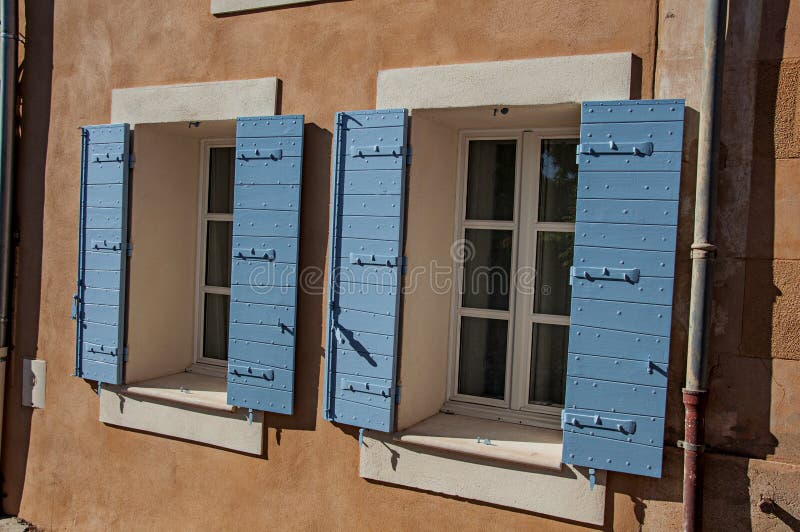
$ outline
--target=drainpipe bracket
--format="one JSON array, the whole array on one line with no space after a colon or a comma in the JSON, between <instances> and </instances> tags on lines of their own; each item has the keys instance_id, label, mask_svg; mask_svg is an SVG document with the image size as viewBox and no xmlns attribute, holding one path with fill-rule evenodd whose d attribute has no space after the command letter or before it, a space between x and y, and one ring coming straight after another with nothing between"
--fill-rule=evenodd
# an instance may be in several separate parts
<instances>
[{"instance_id":1,"label":"drainpipe bracket","mask_svg":"<svg viewBox=\"0 0 800 532\"><path fill-rule=\"evenodd\" d=\"M704 452L706 446L703 444L695 444L687 442L683 440L679 440L677 443L677 447L682 448L688 451L701 453Z\"/></svg>"},{"instance_id":2,"label":"drainpipe bracket","mask_svg":"<svg viewBox=\"0 0 800 532\"><path fill-rule=\"evenodd\" d=\"M716 258L717 254L717 247L711 243L705 242L696 242L691 245L691 250L690 255L692 259L708 259L712 260Z\"/></svg>"}]
</instances>

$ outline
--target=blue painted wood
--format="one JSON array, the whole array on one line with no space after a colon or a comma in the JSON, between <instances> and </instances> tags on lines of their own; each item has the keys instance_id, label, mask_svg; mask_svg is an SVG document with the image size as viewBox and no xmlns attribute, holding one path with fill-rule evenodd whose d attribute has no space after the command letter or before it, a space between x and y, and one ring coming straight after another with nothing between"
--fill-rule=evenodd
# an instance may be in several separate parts
<instances>
[{"instance_id":1,"label":"blue painted wood","mask_svg":"<svg viewBox=\"0 0 800 532\"><path fill-rule=\"evenodd\" d=\"M569 334L569 348L571 352L584 354L593 353L597 355L642 361L651 360L661 363L668 363L669 351L669 338L661 336L633 333L615 330L571 324Z\"/></svg>"},{"instance_id":2,"label":"blue painted wood","mask_svg":"<svg viewBox=\"0 0 800 532\"><path fill-rule=\"evenodd\" d=\"M587 246L659 251L671 252L676 247L676 231L670 226L613 224L580 222L575 225L575 246Z\"/></svg>"},{"instance_id":3,"label":"blue painted wood","mask_svg":"<svg viewBox=\"0 0 800 532\"><path fill-rule=\"evenodd\" d=\"M587 172L579 172L578 187L581 191L581 198L586 199L641 199L670 200L677 201L679 188L680 172Z\"/></svg>"},{"instance_id":4,"label":"blue painted wood","mask_svg":"<svg viewBox=\"0 0 800 532\"><path fill-rule=\"evenodd\" d=\"M684 110L684 100L680 99L670 100L630 100L608 101L591 101L583 102L581 108L581 126L582 132L586 124L602 123L683 122Z\"/></svg>"},{"instance_id":5,"label":"blue painted wood","mask_svg":"<svg viewBox=\"0 0 800 532\"><path fill-rule=\"evenodd\" d=\"M240 259L233 256L231 274L231 282L238 285L247 285L257 290L296 287L298 274L296 264L284 262L279 263L268 260Z\"/></svg>"},{"instance_id":6,"label":"blue painted wood","mask_svg":"<svg viewBox=\"0 0 800 532\"><path fill-rule=\"evenodd\" d=\"M245 362L260 364L275 368L294 369L294 346L289 346L244 340L235 338L231 338L229 342L229 358L233 358L240 363Z\"/></svg>"},{"instance_id":7,"label":"blue painted wood","mask_svg":"<svg viewBox=\"0 0 800 532\"><path fill-rule=\"evenodd\" d=\"M127 254L127 224L130 136L129 126L125 124L82 127L82 142L77 290L75 304L76 332L76 376L105 383L118 384L123 383L125 331L125 297Z\"/></svg>"},{"instance_id":8,"label":"blue painted wood","mask_svg":"<svg viewBox=\"0 0 800 532\"><path fill-rule=\"evenodd\" d=\"M381 378L383 376L391 373L394 362L394 357L390 355L385 355L352 351L348 350L344 347L337 347L337 370L343 374Z\"/></svg>"},{"instance_id":9,"label":"blue painted wood","mask_svg":"<svg viewBox=\"0 0 800 532\"><path fill-rule=\"evenodd\" d=\"M354 195L346 194L341 196L341 213L346 216L385 216L390 214L396 212L401 198L400 195L374 194L375 195Z\"/></svg>"},{"instance_id":10,"label":"blue painted wood","mask_svg":"<svg viewBox=\"0 0 800 532\"><path fill-rule=\"evenodd\" d=\"M608 123L584 124L580 133L580 143L602 143L611 141L617 143L646 142L658 139L658 145L653 148L665 152L680 152L682 148L683 126L683 121L661 122Z\"/></svg>"},{"instance_id":11,"label":"blue painted wood","mask_svg":"<svg viewBox=\"0 0 800 532\"><path fill-rule=\"evenodd\" d=\"M595 299L580 299L572 296L570 324L592 326L603 326L610 329L629 332L657 335L668 337L670 332L671 306L648 304L643 304Z\"/></svg>"},{"instance_id":12,"label":"blue painted wood","mask_svg":"<svg viewBox=\"0 0 800 532\"><path fill-rule=\"evenodd\" d=\"M565 406L572 408L580 408L596 411L632 414L650 416L663 417L664 408L666 403L666 388L636 384L602 380L598 378L584 378L568 375L566 381L567 396ZM610 375L601 375L607 377Z\"/></svg>"},{"instance_id":13,"label":"blue painted wood","mask_svg":"<svg viewBox=\"0 0 800 532\"><path fill-rule=\"evenodd\" d=\"M394 170L376 170L367 172L348 172L343 179L344 194L356 194L360 195L369 194L401 194L401 182Z\"/></svg>"},{"instance_id":14,"label":"blue painted wood","mask_svg":"<svg viewBox=\"0 0 800 532\"><path fill-rule=\"evenodd\" d=\"M295 307L297 291L296 287L260 287L247 284L237 285L232 283L231 288L231 303L255 303L267 305L277 305Z\"/></svg>"},{"instance_id":15,"label":"blue painted wood","mask_svg":"<svg viewBox=\"0 0 800 532\"><path fill-rule=\"evenodd\" d=\"M667 251L641 251L636 249L587 246L580 246L576 244L574 250L573 258L576 269L583 267L634 268L639 269L642 276L651 277L665 277L672 278L674 274L674 254Z\"/></svg>"},{"instance_id":16,"label":"blue painted wood","mask_svg":"<svg viewBox=\"0 0 800 532\"><path fill-rule=\"evenodd\" d=\"M596 468L658 478L661 478L663 445L654 446L637 444L613 439L576 433L571 431L565 431L564 437L569 443L563 449L562 459L565 463L592 468Z\"/></svg>"},{"instance_id":17,"label":"blue painted wood","mask_svg":"<svg viewBox=\"0 0 800 532\"><path fill-rule=\"evenodd\" d=\"M576 210L576 222L588 222L651 225L676 225L678 201L642 200L583 199L579 197Z\"/></svg>"},{"instance_id":18,"label":"blue painted wood","mask_svg":"<svg viewBox=\"0 0 800 532\"><path fill-rule=\"evenodd\" d=\"M236 160L234 182L233 242L231 265L231 287L228 359L228 404L290 415L293 411L294 357L296 338L297 271L304 119L302 115L267 117L245 117L237 119Z\"/></svg>"},{"instance_id":19,"label":"blue painted wood","mask_svg":"<svg viewBox=\"0 0 800 532\"><path fill-rule=\"evenodd\" d=\"M329 255L329 308L327 328L324 418L329 420L381 431L391 431L394 422L395 398L395 376L398 345L399 287L399 270L402 266L402 234L404 213L407 123L407 112L403 110L380 110L337 113L334 148L331 223Z\"/></svg>"},{"instance_id":20,"label":"blue painted wood","mask_svg":"<svg viewBox=\"0 0 800 532\"><path fill-rule=\"evenodd\" d=\"M667 364L664 362L629 360L606 356L599 356L576 353L569 353L569 362L572 366L571 371L572 376L588 378L604 378L615 381L634 384L641 383L651 386L667 387Z\"/></svg>"},{"instance_id":21,"label":"blue painted wood","mask_svg":"<svg viewBox=\"0 0 800 532\"><path fill-rule=\"evenodd\" d=\"M572 293L574 297L586 299L601 299L639 303L650 303L669 306L672 301L672 278L641 277L635 284L620 280L590 280L577 278L573 278ZM581 272L578 268L575 273L580 276Z\"/></svg>"},{"instance_id":22,"label":"blue painted wood","mask_svg":"<svg viewBox=\"0 0 800 532\"><path fill-rule=\"evenodd\" d=\"M592 417L598 413L594 410L590 410L567 408L564 412L564 430L579 434L583 434L645 445L655 445L664 439L664 419L660 417L610 413L602 415L606 419L615 419L635 422L635 429L632 433L620 430L615 425L605 428L599 428L589 425L582 425L576 426L569 422L571 415L588 416Z\"/></svg>"},{"instance_id":23,"label":"blue painted wood","mask_svg":"<svg viewBox=\"0 0 800 532\"><path fill-rule=\"evenodd\" d=\"M571 464L660 477L670 338L684 106L682 100L586 102L582 105L581 142L652 143L652 154L623 154L599 150L578 155L579 169L573 270L578 276L573 278L564 418L563 461ZM581 279L581 268L637 268L641 273L638 282ZM630 433L625 427L636 427Z\"/></svg>"},{"instance_id":24,"label":"blue painted wood","mask_svg":"<svg viewBox=\"0 0 800 532\"><path fill-rule=\"evenodd\" d=\"M300 185L296 184L287 184L283 185L276 184L272 185L240 185L239 187L242 192L236 200L235 209L255 209L259 210L268 209L278 211L295 212L300 198Z\"/></svg>"}]
</instances>

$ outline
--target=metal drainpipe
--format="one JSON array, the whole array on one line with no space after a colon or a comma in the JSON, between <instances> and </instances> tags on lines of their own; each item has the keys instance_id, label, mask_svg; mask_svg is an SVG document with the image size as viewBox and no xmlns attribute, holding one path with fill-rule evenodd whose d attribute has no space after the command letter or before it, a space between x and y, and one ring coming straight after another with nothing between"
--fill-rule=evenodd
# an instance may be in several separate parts
<instances>
[{"instance_id":1,"label":"metal drainpipe","mask_svg":"<svg viewBox=\"0 0 800 532\"><path fill-rule=\"evenodd\" d=\"M2 47L2 67L0 71L0 445L2 441L2 432L6 366L9 347L9 317L11 302L12 280L12 224L14 161L14 151L16 112L16 98L18 55L18 9L17 0L2 0L0 11L0 23Z\"/></svg>"},{"instance_id":2,"label":"metal drainpipe","mask_svg":"<svg viewBox=\"0 0 800 532\"><path fill-rule=\"evenodd\" d=\"M710 261L716 256L716 248L709 240L711 228L711 212L714 181L716 177L719 147L719 126L727 9L727 0L706 0L702 89L699 122L698 159L695 212L694 241L691 247L692 273L689 319L686 386L683 390L683 403L685 407L685 440L678 444L684 448L684 475L683 490L684 518L683 527L685 531L692 532L701 526L700 518L702 506L702 474L700 458L704 448L704 411L706 395L707 367L707 341L706 326L708 319L708 296L710 285Z\"/></svg>"}]
</instances>

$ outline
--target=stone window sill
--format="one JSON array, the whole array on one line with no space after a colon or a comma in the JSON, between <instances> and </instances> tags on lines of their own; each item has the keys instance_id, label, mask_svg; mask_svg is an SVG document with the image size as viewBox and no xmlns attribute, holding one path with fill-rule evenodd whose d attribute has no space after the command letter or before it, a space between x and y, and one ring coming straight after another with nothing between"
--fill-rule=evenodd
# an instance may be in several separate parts
<instances>
[{"instance_id":1,"label":"stone window sill","mask_svg":"<svg viewBox=\"0 0 800 532\"><path fill-rule=\"evenodd\" d=\"M234 412L236 407L227 403L226 379L215 376L184 372L137 383L121 386L119 391L127 395L153 399L225 412Z\"/></svg>"},{"instance_id":2,"label":"stone window sill","mask_svg":"<svg viewBox=\"0 0 800 532\"><path fill-rule=\"evenodd\" d=\"M489 460L493 460L554 471L561 471L562 432L558 430L547 429L458 415L440 413L429 418L416 425L393 435L393 439L397 442L471 456Z\"/></svg>"},{"instance_id":3,"label":"stone window sill","mask_svg":"<svg viewBox=\"0 0 800 532\"><path fill-rule=\"evenodd\" d=\"M251 418L246 409L239 409L227 404L226 379L216 376L182 372L177 374L122 386L104 386L99 398L99 420L106 424L252 454L261 455L263 448L263 412L254 411Z\"/></svg>"},{"instance_id":4,"label":"stone window sill","mask_svg":"<svg viewBox=\"0 0 800 532\"><path fill-rule=\"evenodd\" d=\"M211 14L216 15L250 11L259 9L281 7L296 4L305 4L314 0L211 0Z\"/></svg>"},{"instance_id":5,"label":"stone window sill","mask_svg":"<svg viewBox=\"0 0 800 532\"><path fill-rule=\"evenodd\" d=\"M561 431L520 425L459 415L439 413L406 430L393 434L365 430L360 448L360 476L368 480L507 507L599 526L604 524L606 472L598 469L595 488L591 489L586 469L561 463ZM485 438L490 438L491 445L484 444Z\"/></svg>"}]
</instances>

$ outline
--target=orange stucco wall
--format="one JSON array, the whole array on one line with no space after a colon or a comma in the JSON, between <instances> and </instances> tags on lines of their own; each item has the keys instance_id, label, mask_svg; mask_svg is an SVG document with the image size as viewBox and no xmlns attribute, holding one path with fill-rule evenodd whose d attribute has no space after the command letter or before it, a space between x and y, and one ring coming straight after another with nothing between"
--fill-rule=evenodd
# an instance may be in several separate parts
<instances>
[{"instance_id":1,"label":"orange stucco wall","mask_svg":"<svg viewBox=\"0 0 800 532\"><path fill-rule=\"evenodd\" d=\"M292 528L573 529L579 525L483 504L364 481L359 477L356 430L321 420L325 299L318 293L299 297L295 416L267 415L266 454L260 458L99 424L97 398L89 383L72 377L74 326L68 311L76 274L79 125L108 122L112 88L276 76L282 80L280 113L306 115L300 267L326 266L331 134L335 111L374 108L377 71L390 68L607 52L630 51L639 58L641 97L686 97L688 106L667 428L667 448L682 436L681 384L683 379L698 105L702 39L702 5L691 0L363 0L333 1L224 17L209 15L209 0L65 0L22 2L26 40L18 193L20 234L13 355L7 390L2 452L3 508L48 529L201 529L287 527ZM799 2L739 2L732 8L727 70L733 87L727 90L718 222L720 275L715 282L709 444L735 456L708 455L708 492L726 487L726 495L708 504L707 515L733 524L756 523L751 506L763 485L782 493L800 478L798 429L800 376L796 321L800 304L800 246L797 239L797 130L755 116L795 117L799 21ZM662 481L609 474L606 529L671 528L680 522L681 454L668 448ZM47 408L33 411L19 407L20 358L25 355L48 360ZM800 510L797 495L786 494L784 505Z\"/></svg>"}]
</instances>

